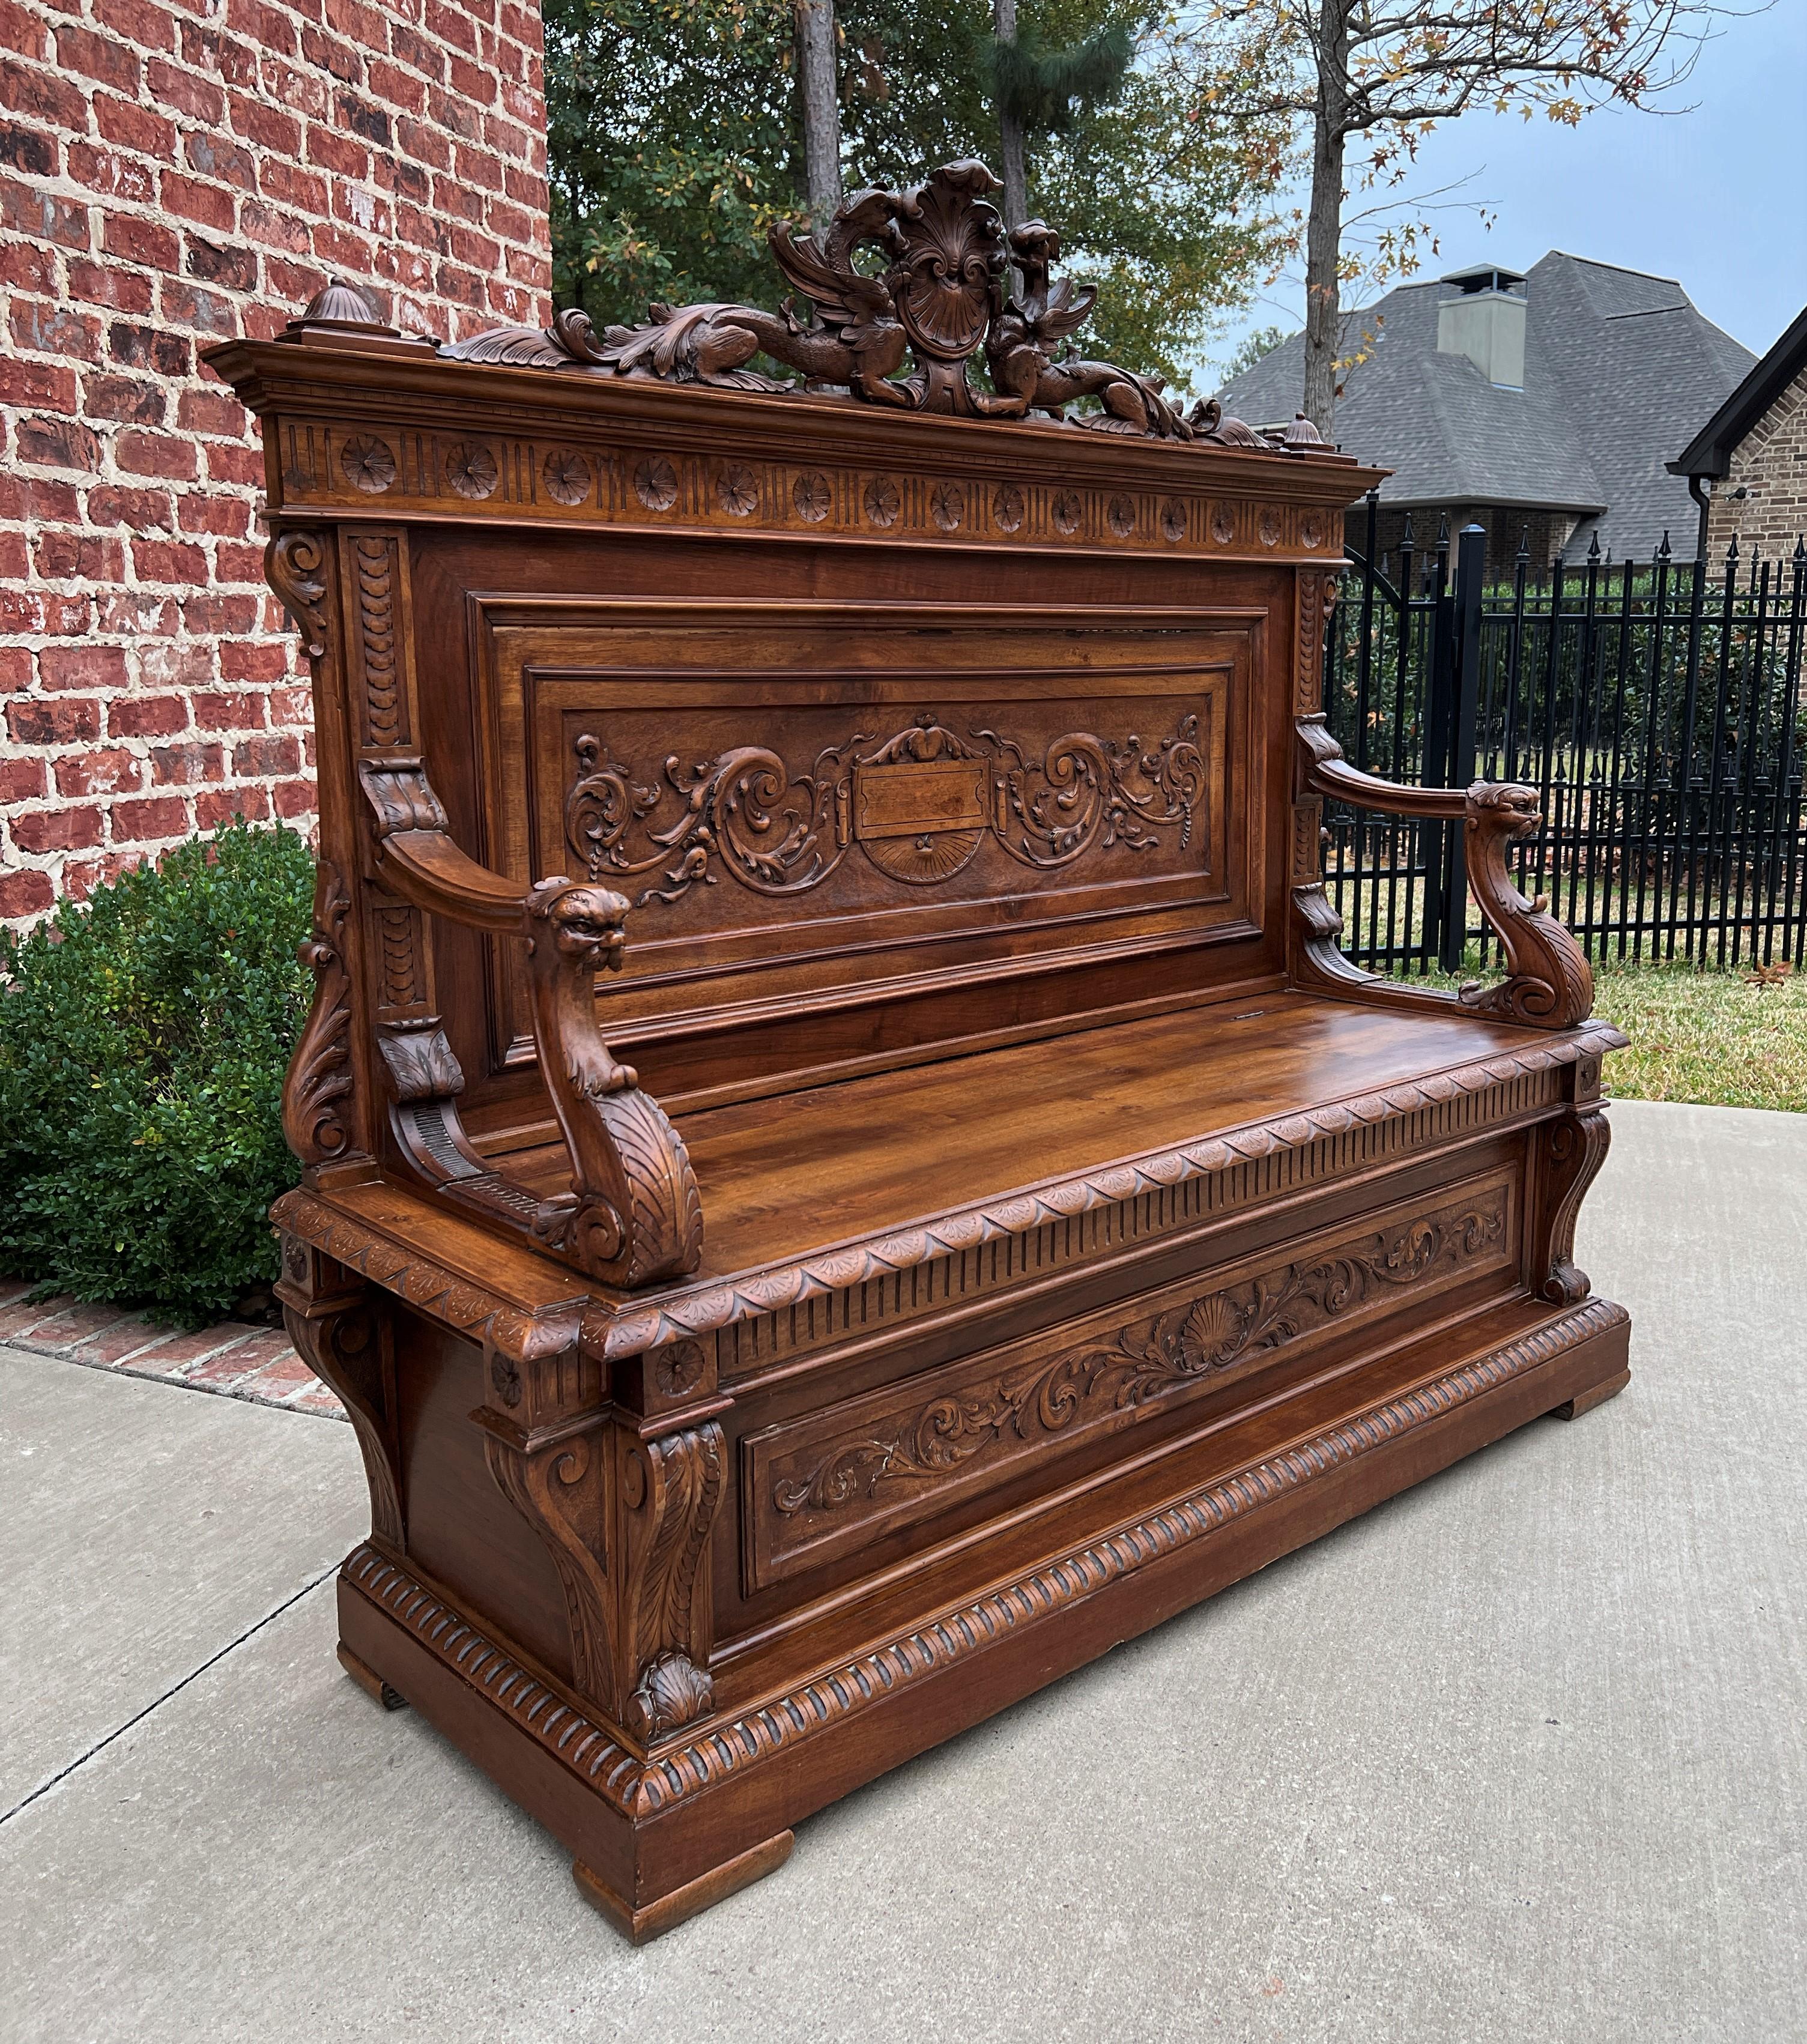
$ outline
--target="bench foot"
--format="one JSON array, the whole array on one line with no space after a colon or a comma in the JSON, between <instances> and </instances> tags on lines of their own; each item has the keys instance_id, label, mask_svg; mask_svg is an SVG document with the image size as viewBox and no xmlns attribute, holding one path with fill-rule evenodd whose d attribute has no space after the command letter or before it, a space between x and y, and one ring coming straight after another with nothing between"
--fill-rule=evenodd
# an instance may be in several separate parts
<instances>
[{"instance_id":1,"label":"bench foot","mask_svg":"<svg viewBox=\"0 0 1807 2044\"><path fill-rule=\"evenodd\" d=\"M643 1908L634 1908L621 1899L581 1861L573 1861L572 1874L580 1893L636 1946L646 1943L736 1892L776 1870L790 1857L794 1833L786 1829Z\"/></svg>"},{"instance_id":2,"label":"bench foot","mask_svg":"<svg viewBox=\"0 0 1807 2044\"><path fill-rule=\"evenodd\" d=\"M349 1649L341 1642L336 1651L340 1665L352 1680L386 1710L394 1711L407 1708L407 1700Z\"/></svg>"},{"instance_id":3,"label":"bench foot","mask_svg":"<svg viewBox=\"0 0 1807 2044\"><path fill-rule=\"evenodd\" d=\"M1625 1388L1630 1379L1630 1371L1627 1367L1552 1409L1547 1416L1567 1421L1573 1420L1613 1398Z\"/></svg>"}]
</instances>

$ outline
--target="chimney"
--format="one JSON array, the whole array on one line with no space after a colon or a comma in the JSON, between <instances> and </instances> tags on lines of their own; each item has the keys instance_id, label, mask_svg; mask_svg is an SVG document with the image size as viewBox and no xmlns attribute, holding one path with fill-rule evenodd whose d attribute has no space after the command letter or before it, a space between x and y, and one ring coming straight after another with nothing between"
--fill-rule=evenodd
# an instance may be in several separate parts
<instances>
[{"instance_id":1,"label":"chimney","mask_svg":"<svg viewBox=\"0 0 1807 2044\"><path fill-rule=\"evenodd\" d=\"M1524 275L1490 266L1480 266L1448 275L1441 280L1444 293L1438 305L1437 352L1467 357L1496 386L1522 390L1524 385L1526 305Z\"/></svg>"}]
</instances>

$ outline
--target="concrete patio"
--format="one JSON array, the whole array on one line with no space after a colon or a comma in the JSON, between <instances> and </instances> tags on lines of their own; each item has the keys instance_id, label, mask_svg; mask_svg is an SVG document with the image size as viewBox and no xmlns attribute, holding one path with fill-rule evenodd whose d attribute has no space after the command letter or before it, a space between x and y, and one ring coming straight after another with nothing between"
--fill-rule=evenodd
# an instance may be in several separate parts
<instances>
[{"instance_id":1,"label":"concrete patio","mask_svg":"<svg viewBox=\"0 0 1807 2044\"><path fill-rule=\"evenodd\" d=\"M0 1543L8 1712L0 1727L0 2036L10 2041L498 2039L774 2040L1365 2039L1402 2044L1797 2038L1807 2033L1802 1585L1807 1529L1807 1117L1628 1103L1614 1108L1615 1151L1585 1212L1579 1260L1635 1316L1631 1389L1570 1427L1542 1421L807 1823L781 1873L637 1953L579 1899L564 1854L412 1714L380 1712L335 1664L332 1572L368 1520L352 1430L327 1416L206 1396L0 1347Z\"/></svg>"}]
</instances>

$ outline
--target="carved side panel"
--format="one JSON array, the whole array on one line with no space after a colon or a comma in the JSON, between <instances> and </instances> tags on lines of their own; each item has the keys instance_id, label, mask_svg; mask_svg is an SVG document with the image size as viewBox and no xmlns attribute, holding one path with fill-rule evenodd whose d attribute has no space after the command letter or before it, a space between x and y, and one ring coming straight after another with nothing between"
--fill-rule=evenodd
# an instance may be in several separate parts
<instances>
[{"instance_id":1,"label":"carved side panel","mask_svg":"<svg viewBox=\"0 0 1807 2044\"><path fill-rule=\"evenodd\" d=\"M345 955L345 928L350 903L339 869L324 857L317 865L313 934L300 949L301 961L312 968L315 977L314 997L286 1072L282 1105L284 1133L290 1148L304 1165L316 1167L348 1155L353 1144L351 1101L355 1083L350 1051L351 984Z\"/></svg>"},{"instance_id":2,"label":"carved side panel","mask_svg":"<svg viewBox=\"0 0 1807 2044\"><path fill-rule=\"evenodd\" d=\"M1519 1266L1518 1174L1505 1170L1315 1238L1205 1287L1169 1287L1125 1324L1102 1323L1082 1339L1043 1338L971 1358L749 1438L743 1447L748 1589L781 1581L936 1513L1032 1464L1050 1467L1075 1443L1136 1424L1152 1413L1286 1356L1303 1358L1336 1335L1483 1278L1512 1282Z\"/></svg>"},{"instance_id":3,"label":"carved side panel","mask_svg":"<svg viewBox=\"0 0 1807 2044\"><path fill-rule=\"evenodd\" d=\"M275 1289L283 1304L285 1326L298 1352L344 1403L359 1443L371 1494L373 1542L394 1554L406 1551L402 1504L397 1405L390 1321L383 1296L352 1271L294 1235L283 1237L283 1274Z\"/></svg>"},{"instance_id":4,"label":"carved side panel","mask_svg":"<svg viewBox=\"0 0 1807 2044\"><path fill-rule=\"evenodd\" d=\"M713 1707L713 1682L707 1669L709 1628L706 1581L701 1569L722 1489L725 1443L720 1424L709 1421L644 1441L625 1434L620 1436L619 1482L622 1512L623 1576L618 1666L624 1698L622 1722L632 1735L650 1742Z\"/></svg>"}]
</instances>

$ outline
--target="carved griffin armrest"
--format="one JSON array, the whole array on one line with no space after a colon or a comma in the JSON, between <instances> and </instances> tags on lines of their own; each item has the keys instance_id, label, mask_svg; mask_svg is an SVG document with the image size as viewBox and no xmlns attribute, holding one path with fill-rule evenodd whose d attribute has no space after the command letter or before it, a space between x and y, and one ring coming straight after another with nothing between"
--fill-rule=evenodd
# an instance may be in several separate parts
<instances>
[{"instance_id":1,"label":"carved griffin armrest","mask_svg":"<svg viewBox=\"0 0 1807 2044\"><path fill-rule=\"evenodd\" d=\"M419 762L391 757L361 768L362 782L375 821L379 876L385 886L425 911L490 933L520 936L526 945L535 1038L540 1070L572 1162L571 1190L540 1203L529 1217L533 1234L594 1278L627 1288L690 1273L700 1262L702 1225L700 1198L683 1143L656 1101L639 1088L634 1069L615 1059L597 1023L596 974L621 966L628 901L607 889L556 877L524 889L479 864L451 840L446 816Z\"/></svg>"},{"instance_id":2,"label":"carved griffin armrest","mask_svg":"<svg viewBox=\"0 0 1807 2044\"><path fill-rule=\"evenodd\" d=\"M1467 984L1455 999L1465 1009L1528 1026L1554 1029L1571 1028L1586 1020L1593 1009L1594 984L1588 959L1567 928L1548 913L1545 897L1528 902L1513 883L1507 867L1507 847L1536 832L1542 819L1536 790L1511 783L1477 782L1466 790L1398 786L1350 766L1320 719L1299 723L1303 786L1307 791L1383 813L1462 824L1468 885L1500 945L1508 976L1495 985ZM1317 970L1343 985L1380 989L1390 984L1355 966L1334 945L1341 923L1320 889L1297 890L1317 898L1299 905L1309 928L1308 955ZM1448 997L1414 989L1417 1002Z\"/></svg>"}]
</instances>

